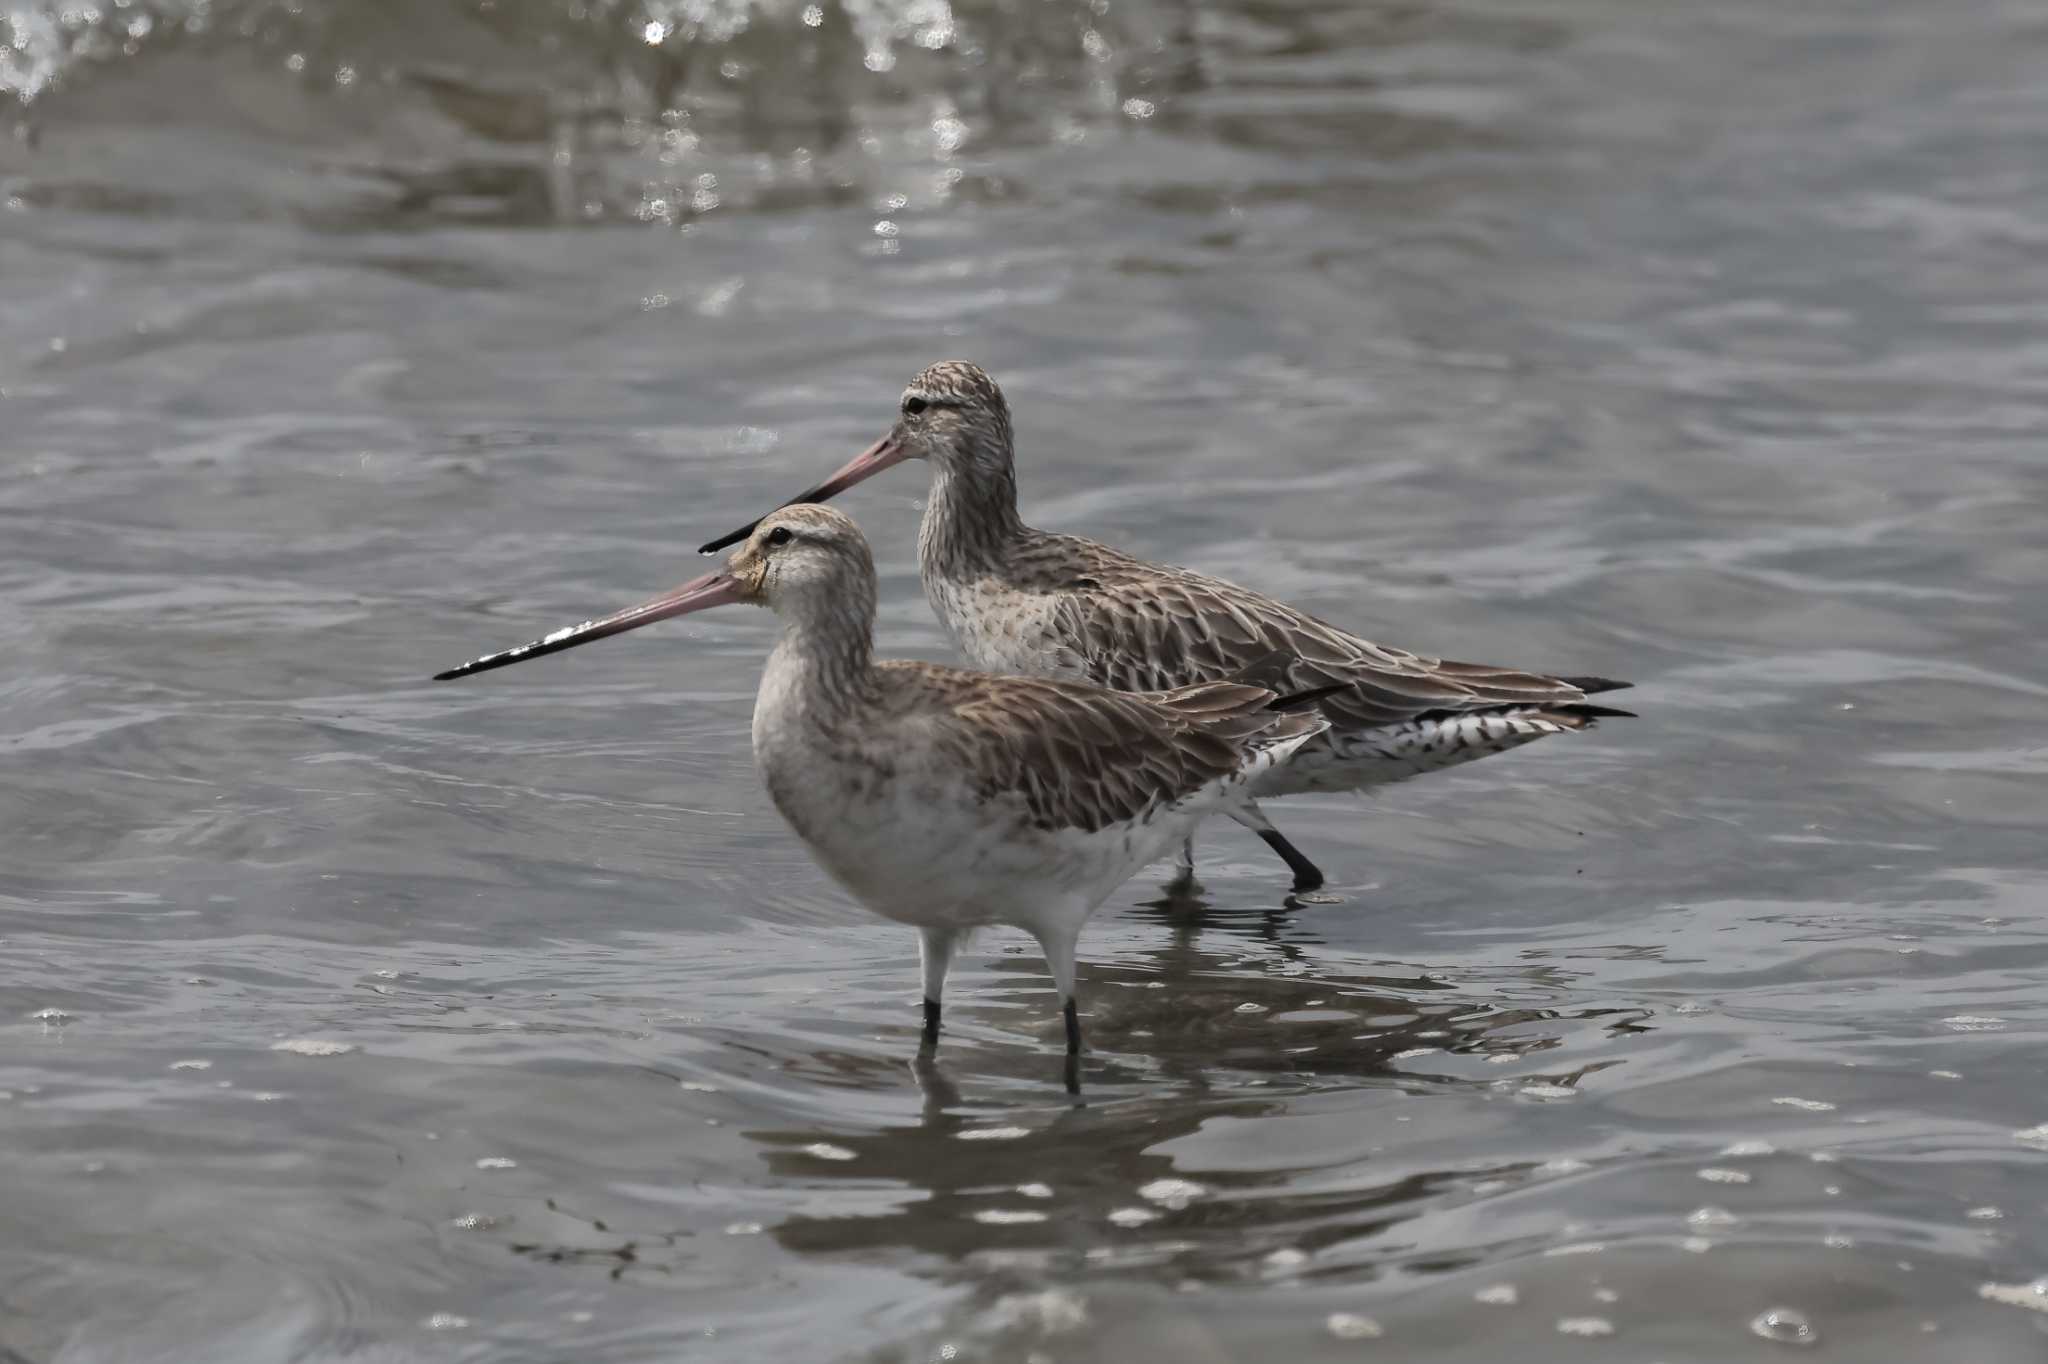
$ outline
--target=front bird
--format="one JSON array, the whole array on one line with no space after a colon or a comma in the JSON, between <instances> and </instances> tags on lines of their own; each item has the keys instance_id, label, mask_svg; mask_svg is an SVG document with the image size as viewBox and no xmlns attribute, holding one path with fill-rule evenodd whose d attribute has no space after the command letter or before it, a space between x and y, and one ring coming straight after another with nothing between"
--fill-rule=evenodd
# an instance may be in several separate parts
<instances>
[{"instance_id":1,"label":"front bird","mask_svg":"<svg viewBox=\"0 0 2048 1364\"><path fill-rule=\"evenodd\" d=\"M1287 693L1319 691L1331 728L1288 763L1268 768L1253 785L1251 796L1364 789L1461 763L1629 712L1587 702L1587 695L1630 685L1597 677L1564 678L1438 659L1380 646L1236 584L1176 567L1147 563L1090 540L1033 529L1019 519L1010 412L995 381L976 365L955 361L930 365L905 390L891 431L825 481L785 505L821 502L901 461L920 458L930 465L931 487L919 534L921 576L928 599L964 654L977 666L1136 691L1180 687L1231 677L1277 653L1293 661L1274 684ZM1246 797L1222 811L1256 832L1288 865L1298 892L1320 887L1324 875ZM745 538L754 527L745 527L701 547L708 554ZM1192 876L1192 841L1182 844L1182 874Z\"/></svg>"},{"instance_id":2,"label":"front bird","mask_svg":"<svg viewBox=\"0 0 2048 1364\"><path fill-rule=\"evenodd\" d=\"M943 981L961 934L992 923L1024 928L1042 945L1060 998L1067 1038L1066 1084L1078 1090L1080 1031L1075 995L1075 941L1084 922L1119 884L1189 835L1200 818L1244 796L1245 788L1328 727L1307 696L1299 709L1263 686L1227 681L1142 696L1063 681L986 675L931 664L873 659L876 579L869 548L851 519L822 506L791 506L760 521L725 567L645 603L444 672L441 681L522 661L726 602L767 606L783 627L761 677L751 729L755 761L773 802L821 866L867 909L920 931L926 1048L937 1045Z\"/></svg>"}]
</instances>

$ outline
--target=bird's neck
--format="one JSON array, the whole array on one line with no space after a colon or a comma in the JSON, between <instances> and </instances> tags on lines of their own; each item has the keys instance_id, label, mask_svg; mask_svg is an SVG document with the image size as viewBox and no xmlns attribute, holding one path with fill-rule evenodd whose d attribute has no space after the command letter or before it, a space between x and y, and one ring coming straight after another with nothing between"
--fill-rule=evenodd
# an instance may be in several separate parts
<instances>
[{"instance_id":1,"label":"bird's neck","mask_svg":"<svg viewBox=\"0 0 2048 1364\"><path fill-rule=\"evenodd\" d=\"M847 595L829 604L832 610L788 612L783 615L781 636L765 664L756 712L773 714L784 723L803 721L832 724L856 710L871 694L874 668L873 649L875 602L872 588L864 595Z\"/></svg>"},{"instance_id":2,"label":"bird's neck","mask_svg":"<svg viewBox=\"0 0 2048 1364\"><path fill-rule=\"evenodd\" d=\"M1008 546L1025 530L1018 514L1014 465L1004 460L998 472L957 470L935 460L928 500L919 531L920 564L925 573L947 578L970 577L1001 564Z\"/></svg>"}]
</instances>

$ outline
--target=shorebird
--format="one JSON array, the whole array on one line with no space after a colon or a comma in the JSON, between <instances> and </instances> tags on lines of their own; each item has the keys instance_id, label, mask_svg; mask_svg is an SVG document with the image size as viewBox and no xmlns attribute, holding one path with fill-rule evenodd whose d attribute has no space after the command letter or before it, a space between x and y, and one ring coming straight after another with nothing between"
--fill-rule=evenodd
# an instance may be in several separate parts
<instances>
[{"instance_id":1,"label":"shorebird","mask_svg":"<svg viewBox=\"0 0 2048 1364\"><path fill-rule=\"evenodd\" d=\"M821 867L869 911L919 930L926 1051L937 1046L944 979L963 933L997 923L1026 929L1043 946L1067 1030L1067 1088L1077 1090L1081 1035L1075 998L1076 940L1085 921L1113 890L1328 726L1311 696L1286 698L1249 681L1226 681L1141 695L1051 679L996 676L918 662L874 660L876 577L868 544L851 520L829 507L793 505L763 519L724 567L646 602L439 673L438 682L520 662L727 602L767 606L780 618L781 632L762 672L752 722L753 755L771 799Z\"/></svg>"},{"instance_id":2,"label":"shorebird","mask_svg":"<svg viewBox=\"0 0 2048 1364\"><path fill-rule=\"evenodd\" d=\"M1586 696L1631 685L1600 677L1561 677L1451 661L1378 645L1250 589L1187 569L1145 562L1088 539L1036 530L1019 519L1010 408L995 381L977 365L952 360L929 366L905 389L893 428L842 468L784 506L823 502L903 460L922 459L930 465L930 490L919 532L920 571L927 598L965 657L983 669L1083 681L1122 690L1155 690L1216 681L1276 652L1294 661L1272 684L1287 693L1335 689L1320 702L1332 728L1285 764L1267 768L1250 794L1222 811L1258 834L1287 864L1298 892L1321 887L1324 874L1267 819L1255 797L1369 788L1455 765L1629 712L1587 702ZM709 554L747 537L750 525L700 547ZM1192 881L1192 838L1180 848L1181 879Z\"/></svg>"}]
</instances>

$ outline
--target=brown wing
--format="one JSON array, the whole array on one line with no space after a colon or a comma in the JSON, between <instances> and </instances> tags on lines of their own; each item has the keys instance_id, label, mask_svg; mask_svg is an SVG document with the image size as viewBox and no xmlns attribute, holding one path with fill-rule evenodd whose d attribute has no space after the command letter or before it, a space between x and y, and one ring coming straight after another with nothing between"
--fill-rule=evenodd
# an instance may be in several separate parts
<instances>
[{"instance_id":1,"label":"brown wing","mask_svg":"<svg viewBox=\"0 0 2048 1364\"><path fill-rule=\"evenodd\" d=\"M888 706L938 749L948 766L970 774L976 796L987 800L1010 792L1021 796L1037 827L1091 832L1136 818L1155 805L1184 798L1240 767L1255 747L1322 728L1322 718L1267 710L1275 695L1264 688L1237 684L1212 684L1147 696L1043 679L995 676L918 663L884 663L878 669Z\"/></svg>"},{"instance_id":2,"label":"brown wing","mask_svg":"<svg viewBox=\"0 0 2048 1364\"><path fill-rule=\"evenodd\" d=\"M1339 687L1319 704L1339 729L1370 729L1437 712L1582 702L1586 688L1560 678L1427 657L1371 643L1261 594L1193 571L1148 564L1078 537L1047 536L1020 555L1020 570L1028 576L1039 565L1049 576L1042 587L1060 592L1058 624L1092 682L1129 690L1161 689L1228 677L1278 651L1294 660L1272 684L1290 692ZM1587 678L1600 691L1620 685Z\"/></svg>"}]
</instances>

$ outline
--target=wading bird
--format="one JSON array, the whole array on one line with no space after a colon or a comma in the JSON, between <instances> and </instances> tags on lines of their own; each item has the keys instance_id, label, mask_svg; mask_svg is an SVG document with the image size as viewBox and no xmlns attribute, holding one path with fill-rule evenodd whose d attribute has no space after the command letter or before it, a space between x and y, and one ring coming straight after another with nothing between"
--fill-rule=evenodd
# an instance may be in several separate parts
<instances>
[{"instance_id":1,"label":"wading bird","mask_svg":"<svg viewBox=\"0 0 2048 1364\"><path fill-rule=\"evenodd\" d=\"M1117 886L1182 840L1205 815L1245 797L1246 787L1328 727L1312 695L1285 699L1250 682L1226 681L1142 695L1057 680L995 676L924 663L873 659L876 579L868 544L850 519L827 507L793 505L762 520L725 567L634 607L440 673L444 681L541 656L727 602L768 606L782 630L762 672L751 728L755 761L773 802L819 864L867 909L920 931L925 1048L937 1045L944 978L962 933L991 923L1024 928L1041 943L1058 993L1066 1027L1068 1088L1077 1089L1080 1028L1074 994L1076 939L1087 918Z\"/></svg>"},{"instance_id":2,"label":"wading bird","mask_svg":"<svg viewBox=\"0 0 2048 1364\"><path fill-rule=\"evenodd\" d=\"M967 658L979 667L1143 692L1222 679L1277 653L1293 661L1273 683L1283 692L1328 692L1320 704L1331 728L1286 763L1269 766L1253 784L1253 797L1369 788L1455 765L1629 712L1586 702L1586 696L1631 685L1599 677L1559 677L1444 660L1377 645L1244 587L1184 569L1145 562L1093 541L1030 528L1019 518L1010 409L994 380L973 363L932 364L905 389L893 429L837 472L785 506L822 502L905 459L928 461L931 485L919 533L920 574L928 600ZM1324 875L1247 798L1222 811L1254 831L1287 863L1299 892L1320 887ZM749 525L701 547L710 554L750 535ZM1193 877L1192 839L1180 848L1182 876Z\"/></svg>"}]
</instances>

